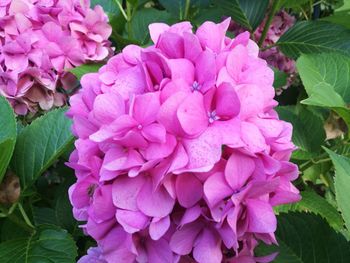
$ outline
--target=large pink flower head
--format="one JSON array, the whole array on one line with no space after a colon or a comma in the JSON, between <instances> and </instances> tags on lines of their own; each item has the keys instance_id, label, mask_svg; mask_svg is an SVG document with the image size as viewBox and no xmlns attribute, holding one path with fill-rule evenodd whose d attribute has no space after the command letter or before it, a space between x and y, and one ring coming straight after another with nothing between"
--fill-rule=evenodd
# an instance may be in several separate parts
<instances>
[{"instance_id":1,"label":"large pink flower head","mask_svg":"<svg viewBox=\"0 0 350 263\"><path fill-rule=\"evenodd\" d=\"M281 52L279 51L278 47L274 46L265 50L260 51L259 56L267 61L268 64L273 67L288 74L287 82L286 86L281 88L287 88L291 85L292 81L295 76L296 70L295 61L287 57ZM296 21L295 17L282 10L275 15L269 28L267 32L266 37L262 44L262 48L264 48L275 45L281 36L290 28L294 25ZM255 39L260 39L264 28L266 20L255 30L254 35ZM232 22L229 29L236 33L244 32L244 29L236 23ZM278 90L279 94L282 90Z\"/></svg>"},{"instance_id":2,"label":"large pink flower head","mask_svg":"<svg viewBox=\"0 0 350 263\"><path fill-rule=\"evenodd\" d=\"M65 102L65 95L57 92L58 88L70 88L72 74L65 72L66 70L88 62L100 61L106 58L111 51L108 38L112 32L106 15L99 5L91 10L89 0L54 0L50 1L32 0L18 0L14 1L1 1L0 7L0 93L9 100L17 114L24 115L29 111L35 112L39 109L47 110L54 106L62 106Z\"/></svg>"},{"instance_id":3,"label":"large pink flower head","mask_svg":"<svg viewBox=\"0 0 350 263\"><path fill-rule=\"evenodd\" d=\"M77 138L76 149L71 156L69 165L76 170L77 181L69 190L76 220L85 221L84 230L96 240L105 262L150 262L154 263L191 262L209 263L234 262L242 258L249 262L267 262L269 258L255 258L253 252L257 242L275 243L276 218L272 210L273 206L299 200L299 192L291 183L298 175L297 166L288 161L295 146L291 142L292 128L290 124L280 120L273 108L278 104L274 100L273 73L264 60L258 57L259 49L246 32L232 39L225 36L230 20L217 24L206 22L193 34L191 23L183 22L170 26L161 23L151 24L149 28L154 45L146 48L131 45L115 56L97 73L86 74L81 82L83 88L70 99L71 107L67 115L74 120L73 131Z\"/></svg>"}]
</instances>

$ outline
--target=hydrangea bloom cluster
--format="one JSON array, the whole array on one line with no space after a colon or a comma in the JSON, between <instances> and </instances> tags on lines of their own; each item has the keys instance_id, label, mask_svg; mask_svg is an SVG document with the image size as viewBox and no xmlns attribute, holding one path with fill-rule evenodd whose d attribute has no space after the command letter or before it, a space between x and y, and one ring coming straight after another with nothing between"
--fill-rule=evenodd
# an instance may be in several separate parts
<instances>
[{"instance_id":1,"label":"hydrangea bloom cluster","mask_svg":"<svg viewBox=\"0 0 350 263\"><path fill-rule=\"evenodd\" d=\"M274 67L288 74L289 75L285 88L289 87L292 82L294 76L296 71L295 61L287 57L279 51L277 46L264 50L259 53L259 56L267 61L269 65ZM262 44L262 48L267 47L275 44L279 39L288 29L294 25L296 19L285 11L280 11L273 19L265 38L264 42ZM265 26L266 19L256 30L254 34L255 39L260 39L262 33ZM236 33L240 33L245 30L237 24L232 22L230 26L230 30Z\"/></svg>"},{"instance_id":2,"label":"hydrangea bloom cluster","mask_svg":"<svg viewBox=\"0 0 350 263\"><path fill-rule=\"evenodd\" d=\"M105 59L111 51L110 44L108 40L112 30L108 22L108 18L99 5L91 10L89 0L6 0L0 2L0 94L4 96L9 100L17 114L24 115L29 111L36 112L39 108L47 110L54 106L61 106L65 101L65 96L61 93L55 92L58 87L69 88L75 79L72 74L63 71L90 61L99 61Z\"/></svg>"},{"instance_id":3,"label":"hydrangea bloom cluster","mask_svg":"<svg viewBox=\"0 0 350 263\"><path fill-rule=\"evenodd\" d=\"M74 215L78 221L86 221L83 230L97 241L98 248L94 248L80 261L89 260L104 263L119 262L123 263L142 262L163 263L184 262L217 263L268 262L272 257L254 258L254 249L260 240L268 244L275 243L276 218L271 207L299 200L299 192L290 182L298 177L298 167L288 161L294 146L291 141L292 128L290 124L280 120L274 109L273 73L264 60L258 57L259 49L246 32L232 39L225 36L230 20L218 24L206 22L193 34L191 23L183 22L170 26L160 23L150 24L150 33L154 45L147 48L131 45L115 56L97 73L86 74L81 81L83 88L70 99L71 107L68 114L73 120L73 131L77 137L76 149L71 155L69 165L76 170L77 181L69 190Z\"/></svg>"}]
</instances>

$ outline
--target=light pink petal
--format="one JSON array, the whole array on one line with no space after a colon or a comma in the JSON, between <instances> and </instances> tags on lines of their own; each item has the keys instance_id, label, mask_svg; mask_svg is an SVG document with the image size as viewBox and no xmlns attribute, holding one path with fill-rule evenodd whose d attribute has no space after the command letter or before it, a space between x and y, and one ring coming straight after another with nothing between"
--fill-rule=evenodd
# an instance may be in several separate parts
<instances>
[{"instance_id":1,"label":"light pink petal","mask_svg":"<svg viewBox=\"0 0 350 263\"><path fill-rule=\"evenodd\" d=\"M148 26L151 38L154 44L157 44L159 38L161 34L168 30L170 28L169 25L168 25L164 23L153 23Z\"/></svg>"},{"instance_id":2,"label":"light pink petal","mask_svg":"<svg viewBox=\"0 0 350 263\"><path fill-rule=\"evenodd\" d=\"M126 177L128 176L125 176L114 179L112 191L113 203L116 207L133 211L138 211L137 202L137 196L143 185L144 185L145 181L144 177L139 176L132 178Z\"/></svg>"},{"instance_id":3,"label":"light pink petal","mask_svg":"<svg viewBox=\"0 0 350 263\"><path fill-rule=\"evenodd\" d=\"M153 239L148 239L146 243L146 247L148 254L148 261L146 262L153 263L174 263L173 254L170 248L168 241L164 239L160 239L156 241L151 240Z\"/></svg>"},{"instance_id":4,"label":"light pink petal","mask_svg":"<svg viewBox=\"0 0 350 263\"><path fill-rule=\"evenodd\" d=\"M200 205L197 205L191 208L186 209L185 213L184 214L181 219L179 226L181 226L181 227L185 225L195 221L197 219L198 219L202 212Z\"/></svg>"},{"instance_id":5,"label":"light pink petal","mask_svg":"<svg viewBox=\"0 0 350 263\"><path fill-rule=\"evenodd\" d=\"M241 125L242 138L245 144L247 145L248 149L254 153L261 152L269 149L266 143L265 139L259 130L255 125L248 122L242 122Z\"/></svg>"},{"instance_id":6,"label":"light pink petal","mask_svg":"<svg viewBox=\"0 0 350 263\"><path fill-rule=\"evenodd\" d=\"M154 92L156 93L147 93L142 95L136 96L134 101L133 108L133 112L132 114L135 119L136 120L141 124L145 126L155 121L160 108L159 92Z\"/></svg>"},{"instance_id":7,"label":"light pink petal","mask_svg":"<svg viewBox=\"0 0 350 263\"><path fill-rule=\"evenodd\" d=\"M149 231L150 237L154 240L158 240L166 233L170 226L170 217L168 216L165 217L160 219L153 218L153 219L149 227Z\"/></svg>"},{"instance_id":8,"label":"light pink petal","mask_svg":"<svg viewBox=\"0 0 350 263\"><path fill-rule=\"evenodd\" d=\"M186 208L189 208L196 204L202 197L203 193L202 184L196 176L190 173L183 173L176 176L176 193L178 201L180 205Z\"/></svg>"},{"instance_id":9,"label":"light pink petal","mask_svg":"<svg viewBox=\"0 0 350 263\"><path fill-rule=\"evenodd\" d=\"M225 170L225 177L227 182L231 187L234 190L238 190L245 185L245 184L249 178L253 173L255 168L255 163L253 159L244 154L242 154L238 152L233 152L229 158L226 165Z\"/></svg>"},{"instance_id":10,"label":"light pink petal","mask_svg":"<svg viewBox=\"0 0 350 263\"><path fill-rule=\"evenodd\" d=\"M135 248L133 244L132 235L124 231L122 227L114 227L108 234L105 238L100 241L99 244L103 251L103 254L107 262L129 263L134 262L136 257Z\"/></svg>"},{"instance_id":11,"label":"light pink petal","mask_svg":"<svg viewBox=\"0 0 350 263\"><path fill-rule=\"evenodd\" d=\"M276 230L277 224L276 217L270 204L264 201L256 199L249 199L246 201L247 209L247 215L249 222L248 231L258 233L272 233Z\"/></svg>"},{"instance_id":12,"label":"light pink petal","mask_svg":"<svg viewBox=\"0 0 350 263\"><path fill-rule=\"evenodd\" d=\"M148 125L147 126L142 128L142 134L148 141L158 143L165 143L166 141L166 132L165 128L161 124L155 123Z\"/></svg>"},{"instance_id":13,"label":"light pink petal","mask_svg":"<svg viewBox=\"0 0 350 263\"><path fill-rule=\"evenodd\" d=\"M193 136L198 135L206 129L208 125L208 118L207 113L204 107L203 100L203 95L200 93L195 91L187 96L187 97L179 107L177 111L177 116L183 130L189 135Z\"/></svg>"},{"instance_id":14,"label":"light pink petal","mask_svg":"<svg viewBox=\"0 0 350 263\"><path fill-rule=\"evenodd\" d=\"M226 181L223 173L221 172L217 172L213 174L205 181L204 186L204 195L210 207L214 207L215 206L233 193L232 189L231 189Z\"/></svg>"},{"instance_id":15,"label":"light pink petal","mask_svg":"<svg viewBox=\"0 0 350 263\"><path fill-rule=\"evenodd\" d=\"M137 197L137 205L140 211L149 216L161 218L169 215L173 208L175 201L168 193L163 187L159 187L158 189L154 191L152 185L152 180L147 180L140 191Z\"/></svg>"},{"instance_id":16,"label":"light pink petal","mask_svg":"<svg viewBox=\"0 0 350 263\"><path fill-rule=\"evenodd\" d=\"M246 62L248 58L247 48L241 45L238 45L230 52L227 58L226 64L227 70L231 77L237 82L239 82L241 73L243 71L243 67Z\"/></svg>"},{"instance_id":17,"label":"light pink petal","mask_svg":"<svg viewBox=\"0 0 350 263\"><path fill-rule=\"evenodd\" d=\"M120 95L115 93L116 94L102 94L97 96L94 102L94 115L97 120L104 124L109 123L116 119L118 117L125 113L125 106L124 101Z\"/></svg>"},{"instance_id":18,"label":"light pink petal","mask_svg":"<svg viewBox=\"0 0 350 263\"><path fill-rule=\"evenodd\" d=\"M118 223L122 225L125 231L131 234L139 231L145 228L149 222L149 218L142 213L138 211L131 211L119 209L118 208L115 215L118 222Z\"/></svg>"},{"instance_id":19,"label":"light pink petal","mask_svg":"<svg viewBox=\"0 0 350 263\"><path fill-rule=\"evenodd\" d=\"M156 47L160 49L168 58L182 58L184 55L184 44L182 36L178 34L174 33L168 31L161 34L158 40Z\"/></svg>"},{"instance_id":20,"label":"light pink petal","mask_svg":"<svg viewBox=\"0 0 350 263\"><path fill-rule=\"evenodd\" d=\"M184 146L187 152L189 160L188 164L185 170L191 171L204 172L208 171L220 160L221 156L221 148L222 142L221 144L222 139L220 134L216 133L215 128L209 127L205 132L195 139L189 140L184 140Z\"/></svg>"},{"instance_id":21,"label":"light pink petal","mask_svg":"<svg viewBox=\"0 0 350 263\"><path fill-rule=\"evenodd\" d=\"M192 250L195 241L203 226L200 222L195 222L193 223L184 225L181 229L177 230L172 236L170 240L170 246L172 250L176 253L180 255L185 255L189 254Z\"/></svg>"},{"instance_id":22,"label":"light pink petal","mask_svg":"<svg viewBox=\"0 0 350 263\"><path fill-rule=\"evenodd\" d=\"M207 229L205 228L197 239L195 245L193 252L193 255L197 262L204 263L221 263L222 261L222 257L223 257L221 249L221 241L218 235L214 234L212 230L211 229Z\"/></svg>"}]
</instances>

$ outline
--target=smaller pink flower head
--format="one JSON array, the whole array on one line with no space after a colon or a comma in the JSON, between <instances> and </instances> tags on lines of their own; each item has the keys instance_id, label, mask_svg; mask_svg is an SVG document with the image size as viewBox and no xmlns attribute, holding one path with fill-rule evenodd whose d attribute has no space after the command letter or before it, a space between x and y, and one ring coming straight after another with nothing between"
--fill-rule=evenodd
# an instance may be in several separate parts
<instances>
[{"instance_id":1,"label":"smaller pink flower head","mask_svg":"<svg viewBox=\"0 0 350 263\"><path fill-rule=\"evenodd\" d=\"M108 39L111 33L111 27L108 23L108 19L100 5L91 10L89 1L72 0L66 1L35 1L19 0L17 1L1 1L0 6L1 19L0 24L0 67L4 76L10 76L11 82L6 79L1 81L0 93L6 97L13 106L16 113L22 115L40 110L48 110L55 106L63 106L66 101L66 95L58 92L58 88L71 89L75 87L74 81L67 81L70 74L66 70L88 62L102 61L112 53Z\"/></svg>"}]
</instances>

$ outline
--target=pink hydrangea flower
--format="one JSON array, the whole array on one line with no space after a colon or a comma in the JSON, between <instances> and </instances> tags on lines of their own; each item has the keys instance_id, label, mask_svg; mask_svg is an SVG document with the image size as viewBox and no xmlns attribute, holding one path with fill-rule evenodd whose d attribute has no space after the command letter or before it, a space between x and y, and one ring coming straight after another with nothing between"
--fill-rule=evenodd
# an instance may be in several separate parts
<instances>
[{"instance_id":1,"label":"pink hydrangea flower","mask_svg":"<svg viewBox=\"0 0 350 263\"><path fill-rule=\"evenodd\" d=\"M69 0L38 1L30 0L17 0L15 1L1 1L0 8L0 95L6 97L12 105L16 113L22 115L39 110L48 110L54 106L62 106L66 100L66 96L62 93L57 92L59 88L72 89L72 74L64 71L87 62L101 61L107 57L111 52L110 44L108 38L111 34L111 27L108 23L108 18L99 5L91 10L89 1Z\"/></svg>"},{"instance_id":2,"label":"pink hydrangea flower","mask_svg":"<svg viewBox=\"0 0 350 263\"><path fill-rule=\"evenodd\" d=\"M232 262L269 262L274 256L260 258L254 257L254 249L259 242L277 243L274 234L277 225L272 206L299 201L299 191L290 183L298 177L298 167L288 161L295 147L291 141L292 125L279 119L274 107L278 104L274 100L273 73L264 60L258 57L259 50L256 44L249 39L249 33L245 32L232 39L225 36L230 20L218 24L206 22L193 34L191 23L183 22L170 26L160 23L149 25L153 45L147 48L131 45L112 58L98 72L84 75L81 81L82 89L70 99L71 107L67 115L73 119L73 131L77 138L76 149L72 154L68 165L76 171L77 182L70 188L69 194L76 219L87 223L82 226L85 232L96 240L102 256L106 262L148 262L157 263L190 262L209 263Z\"/></svg>"},{"instance_id":3,"label":"pink hydrangea flower","mask_svg":"<svg viewBox=\"0 0 350 263\"><path fill-rule=\"evenodd\" d=\"M287 57L275 46L259 52L259 56L267 61L268 64L273 67L288 74L287 83L285 87L281 87L284 89L288 88L292 83L295 76L296 70L295 61ZM295 24L296 20L295 17L282 10L274 17L268 31L265 39L262 44L262 48L264 48L275 44L284 33ZM266 20L255 30L254 35L255 39L259 40L264 29ZM230 30L238 34L245 30L239 25L231 21ZM282 91L280 88L277 92L279 95Z\"/></svg>"}]
</instances>

